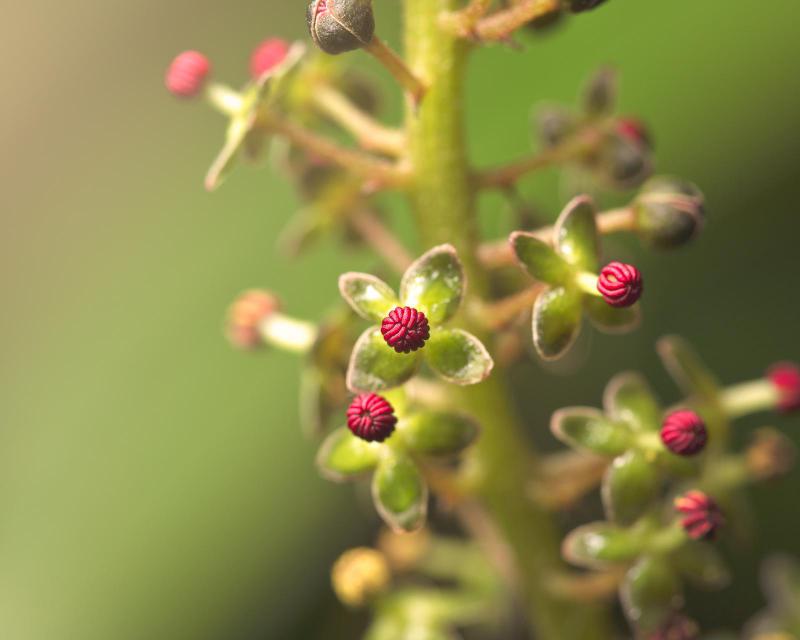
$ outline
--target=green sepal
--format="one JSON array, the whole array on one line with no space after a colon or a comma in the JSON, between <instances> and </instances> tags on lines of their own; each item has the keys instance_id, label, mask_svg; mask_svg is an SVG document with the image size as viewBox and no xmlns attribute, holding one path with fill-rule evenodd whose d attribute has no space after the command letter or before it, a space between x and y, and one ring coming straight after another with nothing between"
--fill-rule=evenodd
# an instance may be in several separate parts
<instances>
[{"instance_id":1,"label":"green sepal","mask_svg":"<svg viewBox=\"0 0 800 640\"><path fill-rule=\"evenodd\" d=\"M339 277L339 290L342 297L355 312L365 319L380 322L391 310L399 305L399 300L391 287L379 278L366 273L348 272Z\"/></svg>"},{"instance_id":2,"label":"green sepal","mask_svg":"<svg viewBox=\"0 0 800 640\"><path fill-rule=\"evenodd\" d=\"M322 475L331 480L339 482L358 477L372 470L377 464L380 457L380 445L366 442L353 435L347 427L341 427L332 432L323 442L316 457L316 463Z\"/></svg>"},{"instance_id":3,"label":"green sepal","mask_svg":"<svg viewBox=\"0 0 800 640\"><path fill-rule=\"evenodd\" d=\"M562 545L562 554L566 560L577 566L595 568L613 564L626 563L637 557L642 550L644 542L643 537L633 530L623 529L613 524L606 522L596 522L579 527L568 534Z\"/></svg>"},{"instance_id":4,"label":"green sepal","mask_svg":"<svg viewBox=\"0 0 800 640\"><path fill-rule=\"evenodd\" d=\"M555 285L561 285L569 281L572 275L572 270L569 264L548 244L544 242L531 233L519 231L511 234L509 242L520 264L532 276L539 281Z\"/></svg>"},{"instance_id":5,"label":"green sepal","mask_svg":"<svg viewBox=\"0 0 800 640\"><path fill-rule=\"evenodd\" d=\"M661 488L661 480L659 469L639 450L631 450L615 459L606 472L602 486L602 496L607 518L623 525L631 525L651 507Z\"/></svg>"},{"instance_id":6,"label":"green sepal","mask_svg":"<svg viewBox=\"0 0 800 640\"><path fill-rule=\"evenodd\" d=\"M533 342L538 353L544 360L554 360L563 356L574 343L580 330L582 315L581 299L582 295L575 290L562 287L557 287L546 290L538 296L534 304L532 318Z\"/></svg>"},{"instance_id":7,"label":"green sepal","mask_svg":"<svg viewBox=\"0 0 800 640\"><path fill-rule=\"evenodd\" d=\"M600 298L593 296L584 296L584 307L588 317L596 328L604 333L615 334L629 333L637 328L641 323L641 307L638 303L629 307L613 307Z\"/></svg>"},{"instance_id":8,"label":"green sepal","mask_svg":"<svg viewBox=\"0 0 800 640\"><path fill-rule=\"evenodd\" d=\"M400 288L400 298L403 304L415 308L424 312L432 324L442 323L455 315L461 303L465 286L465 277L463 267L453 246L446 244L432 248L409 266L402 278Z\"/></svg>"},{"instance_id":9,"label":"green sepal","mask_svg":"<svg viewBox=\"0 0 800 640\"><path fill-rule=\"evenodd\" d=\"M399 433L408 450L416 454L435 456L447 456L457 454L470 445L477 437L479 430L477 423L468 415L437 411L421 411L403 420Z\"/></svg>"},{"instance_id":10,"label":"green sepal","mask_svg":"<svg viewBox=\"0 0 800 640\"><path fill-rule=\"evenodd\" d=\"M662 410L658 402L645 379L640 374L633 372L625 372L615 376L607 385L604 394L604 406L606 413L614 419L624 421L637 431L652 431L660 429L662 418Z\"/></svg>"},{"instance_id":11,"label":"green sepal","mask_svg":"<svg viewBox=\"0 0 800 640\"><path fill-rule=\"evenodd\" d=\"M375 328L369 328L361 335L354 346L351 356L347 374L347 386L353 393L376 391L381 391L401 385L413 376L418 370L421 360L421 351L406 354L398 353L387 345L379 329Z\"/></svg>"},{"instance_id":12,"label":"green sepal","mask_svg":"<svg viewBox=\"0 0 800 640\"><path fill-rule=\"evenodd\" d=\"M719 402L720 386L715 377L708 369L690 345L680 337L674 336L668 336L659 340L657 344L657 350L665 367L681 389L688 395L695 396L715 404Z\"/></svg>"},{"instance_id":13,"label":"green sepal","mask_svg":"<svg viewBox=\"0 0 800 640\"><path fill-rule=\"evenodd\" d=\"M556 251L573 267L584 272L597 273L600 266L599 262L600 258L599 237L595 218L596 210L592 199L587 196L578 196L569 202L559 217L555 225L553 234Z\"/></svg>"},{"instance_id":14,"label":"green sepal","mask_svg":"<svg viewBox=\"0 0 800 640\"><path fill-rule=\"evenodd\" d=\"M675 566L683 576L698 587L715 590L723 588L729 584L731 579L731 574L721 555L714 546L706 542L688 540L670 556Z\"/></svg>"},{"instance_id":15,"label":"green sepal","mask_svg":"<svg viewBox=\"0 0 800 640\"><path fill-rule=\"evenodd\" d=\"M609 457L621 454L630 447L632 440L630 431L626 426L609 420L598 409L577 407L563 409L556 411L551 418L551 430L558 439L573 448Z\"/></svg>"},{"instance_id":16,"label":"green sepal","mask_svg":"<svg viewBox=\"0 0 800 640\"><path fill-rule=\"evenodd\" d=\"M409 532L418 529L424 524L427 512L428 488L416 464L409 458L396 451L381 460L373 477L372 488L372 497L377 510L383 519L393 530Z\"/></svg>"},{"instance_id":17,"label":"green sepal","mask_svg":"<svg viewBox=\"0 0 800 640\"><path fill-rule=\"evenodd\" d=\"M647 633L658 629L673 611L681 607L683 598L682 597L680 580L671 565L669 559L659 556L644 556L627 572L620 591L621 600L627 617L640 631Z\"/></svg>"},{"instance_id":18,"label":"green sepal","mask_svg":"<svg viewBox=\"0 0 800 640\"><path fill-rule=\"evenodd\" d=\"M490 355L480 340L468 332L458 329L435 329L424 349L426 360L432 370L447 381L459 385L464 386L479 383L488 377L493 369L494 363Z\"/></svg>"}]
</instances>

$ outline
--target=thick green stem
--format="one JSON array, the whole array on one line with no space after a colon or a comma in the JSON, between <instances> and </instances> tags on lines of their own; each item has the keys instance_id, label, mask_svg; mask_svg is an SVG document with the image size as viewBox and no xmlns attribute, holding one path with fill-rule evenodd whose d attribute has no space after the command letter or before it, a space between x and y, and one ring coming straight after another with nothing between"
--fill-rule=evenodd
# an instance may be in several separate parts
<instances>
[{"instance_id":1,"label":"thick green stem","mask_svg":"<svg viewBox=\"0 0 800 640\"><path fill-rule=\"evenodd\" d=\"M408 115L410 153L415 176L409 191L421 239L426 248L447 241L456 247L467 271L471 298L485 294L486 280L478 260L478 235L475 211L475 192L467 157L463 118L463 83L469 44L440 30L438 20L443 11L452 11L458 8L457 0L405 0L406 40L409 67L429 86L426 95L418 109L410 109ZM515 418L508 392L501 375L497 372L481 385L455 391L460 405L483 423L482 435L473 452L478 498L512 552L526 611L538 637L545 640L604 639L609 637L607 622L601 609L585 605L578 607L554 596L548 586L549 576L561 567L558 533L550 515L531 501L527 494L527 482L535 459ZM479 327L469 326L470 330L486 339Z\"/></svg>"}]
</instances>

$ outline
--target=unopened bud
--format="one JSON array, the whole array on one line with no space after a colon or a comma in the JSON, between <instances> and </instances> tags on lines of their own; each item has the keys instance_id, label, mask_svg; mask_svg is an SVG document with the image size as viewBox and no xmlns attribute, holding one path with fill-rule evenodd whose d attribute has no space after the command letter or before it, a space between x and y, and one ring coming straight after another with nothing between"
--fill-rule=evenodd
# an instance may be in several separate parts
<instances>
[{"instance_id":1,"label":"unopened bud","mask_svg":"<svg viewBox=\"0 0 800 640\"><path fill-rule=\"evenodd\" d=\"M605 181L615 188L626 189L636 187L646 180L652 174L652 161L649 149L638 141L632 139L627 135L623 135L618 131L614 131L605 141L600 150L598 157L598 170Z\"/></svg>"},{"instance_id":2,"label":"unopened bud","mask_svg":"<svg viewBox=\"0 0 800 640\"><path fill-rule=\"evenodd\" d=\"M790 439L776 429L765 427L756 431L752 443L746 452L746 464L749 471L754 478L761 481L771 480L785 475L793 468L796 457L796 449Z\"/></svg>"},{"instance_id":3,"label":"unopened bud","mask_svg":"<svg viewBox=\"0 0 800 640\"><path fill-rule=\"evenodd\" d=\"M643 279L639 270L632 265L614 261L602 268L597 283L597 289L607 303L614 307L629 307L636 303L642 295L643 289Z\"/></svg>"},{"instance_id":4,"label":"unopened bud","mask_svg":"<svg viewBox=\"0 0 800 640\"><path fill-rule=\"evenodd\" d=\"M638 233L645 241L658 248L674 248L691 240L703 226L705 217L704 195L695 185L677 178L658 176L649 180L643 187L634 204Z\"/></svg>"},{"instance_id":5,"label":"unopened bud","mask_svg":"<svg viewBox=\"0 0 800 640\"><path fill-rule=\"evenodd\" d=\"M196 51L185 51L174 58L167 71L165 82L167 88L174 96L188 98L198 95L203 88L207 77L210 72L211 66L206 56Z\"/></svg>"},{"instance_id":6,"label":"unopened bud","mask_svg":"<svg viewBox=\"0 0 800 640\"><path fill-rule=\"evenodd\" d=\"M371 0L312 0L307 9L307 23L310 34L315 44L324 52L335 55L363 47L372 40L375 28L374 17Z\"/></svg>"},{"instance_id":7,"label":"unopened bud","mask_svg":"<svg viewBox=\"0 0 800 640\"><path fill-rule=\"evenodd\" d=\"M595 116L607 114L613 111L616 102L617 90L617 75L615 70L609 67L605 67L598 70L589 80L584 91L584 95L583 102L585 111L590 115Z\"/></svg>"},{"instance_id":8,"label":"unopened bud","mask_svg":"<svg viewBox=\"0 0 800 640\"><path fill-rule=\"evenodd\" d=\"M538 136L544 146L550 148L555 147L566 139L575 130L575 117L567 110L561 107L554 106L552 107L548 106L541 109L535 114L535 125Z\"/></svg>"},{"instance_id":9,"label":"unopened bud","mask_svg":"<svg viewBox=\"0 0 800 640\"><path fill-rule=\"evenodd\" d=\"M250 61L250 70L252 78L258 79L264 74L268 72L281 63L286 57L289 51L290 46L288 42L279 38L270 38L260 43L252 53Z\"/></svg>"},{"instance_id":10,"label":"unopened bud","mask_svg":"<svg viewBox=\"0 0 800 640\"><path fill-rule=\"evenodd\" d=\"M781 412L786 413L792 412L800 409L800 367L793 363L787 362L783 362L772 366L767 373L767 377L779 394L778 408Z\"/></svg>"},{"instance_id":11,"label":"unopened bud","mask_svg":"<svg viewBox=\"0 0 800 640\"><path fill-rule=\"evenodd\" d=\"M373 549L365 547L361 547L346 551L335 563L332 569L331 579L334 591L341 602L347 606L356 607L362 606L385 591L391 581L391 573L387 562L383 554Z\"/></svg>"},{"instance_id":12,"label":"unopened bud","mask_svg":"<svg viewBox=\"0 0 800 640\"><path fill-rule=\"evenodd\" d=\"M261 323L268 317L280 309L280 302L277 297L269 292L261 290L251 290L242 294L229 308L226 326L226 334L232 345L240 349L253 350L263 345L263 339L259 330Z\"/></svg>"},{"instance_id":13,"label":"unopened bud","mask_svg":"<svg viewBox=\"0 0 800 640\"><path fill-rule=\"evenodd\" d=\"M676 511L685 515L681 520L681 524L689 537L695 540L708 539L713 539L717 531L724 523L724 518L716 502L702 491L692 490L675 499L674 504Z\"/></svg>"}]
</instances>

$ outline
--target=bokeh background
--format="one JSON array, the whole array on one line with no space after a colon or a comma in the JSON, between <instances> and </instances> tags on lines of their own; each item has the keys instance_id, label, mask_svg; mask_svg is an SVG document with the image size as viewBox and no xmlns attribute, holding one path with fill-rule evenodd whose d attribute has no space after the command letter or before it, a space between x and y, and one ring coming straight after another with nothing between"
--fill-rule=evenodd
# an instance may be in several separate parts
<instances>
[{"instance_id":1,"label":"bokeh background","mask_svg":"<svg viewBox=\"0 0 800 640\"><path fill-rule=\"evenodd\" d=\"M2 358L0 362L0 637L11 640L355 638L360 620L342 613L329 592L326 568L345 547L370 540L377 522L348 487L333 486L316 477L312 445L297 429L297 360L280 352L251 357L229 350L220 332L224 308L238 290L257 285L274 287L297 315L313 317L336 300L336 273L373 264L364 253L340 254L332 240L295 264L274 251L275 236L297 204L288 186L266 169L240 171L212 196L202 190L202 176L222 137L222 120L198 105L178 104L162 87L164 66L180 49L199 48L212 56L218 77L243 82L250 48L265 36L305 37L301 0L38 1L5 6L2 33L0 260ZM596 337L586 367L568 376L548 376L532 365L518 387L532 398L530 433L545 442L548 413L563 404L597 404L605 381L620 368L636 367L651 375L665 401L677 398L652 349L657 336L677 331L692 339L725 382L754 377L776 358L799 358L798 151L800 140L800 49L798 0L762 2L615 0L552 37L526 42L522 51L491 47L474 57L467 110L476 162L493 163L526 150L530 106L543 99L573 101L584 78L599 64L612 63L622 71L622 110L645 117L655 133L660 170L692 177L708 195L710 216L706 232L693 246L673 254L642 254L635 242L618 241L612 250L640 261L648 279L645 326L626 340ZM777 549L800 553L799 473L754 493L758 537L733 553L739 580L725 592L703 598L693 608L711 627L736 626L762 605L755 579L759 556ZM398 0L376 0L380 32L397 45ZM526 189L554 214L559 205L550 177ZM798 420L767 418L796 437ZM388 117L398 119L397 92L389 86ZM490 226L503 215L491 200L484 212ZM380 79L382 73L359 52L352 58Z\"/></svg>"}]
</instances>

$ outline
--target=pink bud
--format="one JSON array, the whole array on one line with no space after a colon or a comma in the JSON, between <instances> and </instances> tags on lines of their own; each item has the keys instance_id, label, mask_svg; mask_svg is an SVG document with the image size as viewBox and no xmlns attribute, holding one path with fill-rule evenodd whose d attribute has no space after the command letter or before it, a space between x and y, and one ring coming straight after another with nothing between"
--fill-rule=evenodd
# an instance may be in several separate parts
<instances>
[{"instance_id":1,"label":"pink bud","mask_svg":"<svg viewBox=\"0 0 800 640\"><path fill-rule=\"evenodd\" d=\"M783 362L773 365L767 372L767 376L779 393L778 409L782 412L787 413L800 409L800 367L794 363L788 362Z\"/></svg>"},{"instance_id":2,"label":"pink bud","mask_svg":"<svg viewBox=\"0 0 800 640\"><path fill-rule=\"evenodd\" d=\"M393 433L397 421L392 405L383 397L374 393L358 395L354 398L347 411L347 425L354 435L369 442L382 442Z\"/></svg>"},{"instance_id":3,"label":"pink bud","mask_svg":"<svg viewBox=\"0 0 800 640\"><path fill-rule=\"evenodd\" d=\"M717 531L724 523L724 518L716 502L704 493L697 490L690 490L685 494L675 499L674 504L676 511L686 515L680 522L689 537L696 540L707 539L713 539Z\"/></svg>"},{"instance_id":4,"label":"pink bud","mask_svg":"<svg viewBox=\"0 0 800 640\"><path fill-rule=\"evenodd\" d=\"M614 307L628 307L636 303L642 295L643 289L642 275L635 266L614 261L610 263L603 268L598 279L597 288L607 303Z\"/></svg>"},{"instance_id":5,"label":"pink bud","mask_svg":"<svg viewBox=\"0 0 800 640\"><path fill-rule=\"evenodd\" d=\"M256 349L263 344L259 331L259 326L262 321L281 307L280 302L277 297L267 291L257 290L251 290L242 294L229 308L226 329L227 336L232 345L238 348L248 350Z\"/></svg>"},{"instance_id":6,"label":"pink bud","mask_svg":"<svg viewBox=\"0 0 800 640\"><path fill-rule=\"evenodd\" d=\"M681 410L669 414L664 420L661 432L661 439L665 446L672 452L678 455L690 456L698 453L705 447L707 440L707 432L705 424L698 414L689 410Z\"/></svg>"},{"instance_id":7,"label":"pink bud","mask_svg":"<svg viewBox=\"0 0 800 640\"><path fill-rule=\"evenodd\" d=\"M204 55L196 51L185 51L177 56L169 66L165 80L167 89L175 96L187 98L196 96L202 89L211 68L209 61Z\"/></svg>"},{"instance_id":8,"label":"pink bud","mask_svg":"<svg viewBox=\"0 0 800 640\"><path fill-rule=\"evenodd\" d=\"M252 78L257 79L281 63L285 58L289 50L289 43L283 39L277 38L270 38L260 43L253 52L250 59L250 70Z\"/></svg>"},{"instance_id":9,"label":"pink bud","mask_svg":"<svg viewBox=\"0 0 800 640\"><path fill-rule=\"evenodd\" d=\"M430 336L429 323L424 313L410 307L395 307L382 322L381 332L387 344L399 353L409 353L423 347Z\"/></svg>"}]
</instances>

